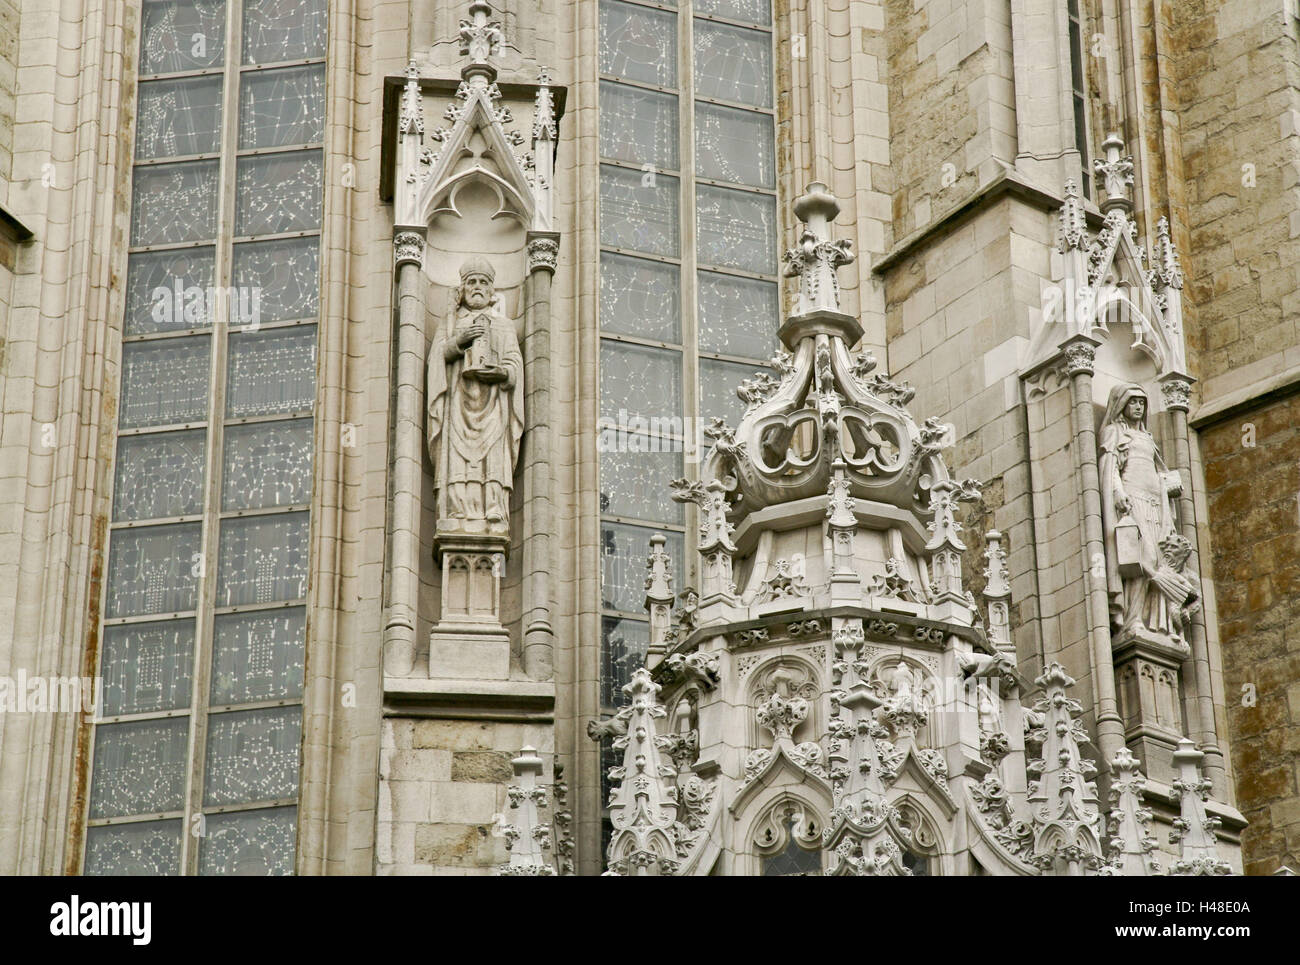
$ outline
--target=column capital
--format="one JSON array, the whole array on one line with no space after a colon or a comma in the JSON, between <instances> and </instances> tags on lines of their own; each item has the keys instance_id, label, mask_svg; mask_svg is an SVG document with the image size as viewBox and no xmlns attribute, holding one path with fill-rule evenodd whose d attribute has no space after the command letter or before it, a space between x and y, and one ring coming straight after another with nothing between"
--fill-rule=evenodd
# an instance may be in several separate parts
<instances>
[{"instance_id":1,"label":"column capital","mask_svg":"<svg viewBox=\"0 0 1300 965\"><path fill-rule=\"evenodd\" d=\"M527 273L531 275L534 271L543 270L554 274L557 266L560 236L558 232L530 231L527 236Z\"/></svg>"},{"instance_id":2,"label":"column capital","mask_svg":"<svg viewBox=\"0 0 1300 965\"><path fill-rule=\"evenodd\" d=\"M1180 372L1171 372L1161 376L1158 380L1160 385L1164 407L1169 410L1181 411L1185 413L1189 410L1189 402L1191 386L1194 379Z\"/></svg>"},{"instance_id":3,"label":"column capital","mask_svg":"<svg viewBox=\"0 0 1300 965\"><path fill-rule=\"evenodd\" d=\"M1062 345L1062 350L1066 372L1071 376L1082 374L1092 375L1094 371L1096 349L1100 343L1091 337L1080 335L1069 340Z\"/></svg>"},{"instance_id":4,"label":"column capital","mask_svg":"<svg viewBox=\"0 0 1300 965\"><path fill-rule=\"evenodd\" d=\"M408 228L402 228L395 231L393 239L395 259L395 266L399 268L404 264L410 263L418 266L422 265L425 245L424 231L420 229Z\"/></svg>"}]
</instances>

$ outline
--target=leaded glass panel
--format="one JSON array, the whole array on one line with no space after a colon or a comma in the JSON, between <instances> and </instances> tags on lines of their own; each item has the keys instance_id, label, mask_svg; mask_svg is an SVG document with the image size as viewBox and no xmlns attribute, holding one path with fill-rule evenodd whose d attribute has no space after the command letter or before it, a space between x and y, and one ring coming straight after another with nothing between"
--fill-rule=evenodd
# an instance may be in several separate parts
<instances>
[{"instance_id":1,"label":"leaded glass panel","mask_svg":"<svg viewBox=\"0 0 1300 965\"><path fill-rule=\"evenodd\" d=\"M139 86L135 150L136 160L172 157L213 152L219 149L221 122L222 81L220 77L195 77L141 82Z\"/></svg>"},{"instance_id":2,"label":"leaded glass panel","mask_svg":"<svg viewBox=\"0 0 1300 965\"><path fill-rule=\"evenodd\" d=\"M225 0L145 0L143 8L140 75L168 73L219 66L224 58Z\"/></svg>"},{"instance_id":3,"label":"leaded glass panel","mask_svg":"<svg viewBox=\"0 0 1300 965\"><path fill-rule=\"evenodd\" d=\"M201 567L201 530L198 522L112 531L107 612L109 616L167 613L189 611L195 608L197 580Z\"/></svg>"},{"instance_id":4,"label":"leaded glass panel","mask_svg":"<svg viewBox=\"0 0 1300 965\"><path fill-rule=\"evenodd\" d=\"M224 519L221 525L217 595L216 605L223 606L296 600L305 597L307 577L308 512Z\"/></svg>"},{"instance_id":5,"label":"leaded glass panel","mask_svg":"<svg viewBox=\"0 0 1300 965\"><path fill-rule=\"evenodd\" d=\"M227 385L227 417L235 417L309 411L315 398L316 330L314 325L260 332L235 334L230 337Z\"/></svg>"},{"instance_id":6,"label":"leaded glass panel","mask_svg":"<svg viewBox=\"0 0 1300 965\"><path fill-rule=\"evenodd\" d=\"M630 613L644 613L646 562L649 551L649 539L658 530L612 522L601 522L602 589L602 607ZM684 556L683 533L665 532L667 543L665 549L671 558L675 589L682 587L682 568Z\"/></svg>"},{"instance_id":7,"label":"leaded glass panel","mask_svg":"<svg viewBox=\"0 0 1300 965\"><path fill-rule=\"evenodd\" d=\"M678 101L677 96L601 80L599 124L601 156L642 166L650 165L658 169L674 169L678 167Z\"/></svg>"},{"instance_id":8,"label":"leaded glass panel","mask_svg":"<svg viewBox=\"0 0 1300 965\"><path fill-rule=\"evenodd\" d=\"M767 367L756 363L747 365L703 358L699 362L700 370L699 402L702 424L707 426L712 418L723 418L731 427L737 427L744 412L745 405L735 392L744 379L750 378Z\"/></svg>"},{"instance_id":9,"label":"leaded glass panel","mask_svg":"<svg viewBox=\"0 0 1300 965\"><path fill-rule=\"evenodd\" d=\"M182 822L178 819L93 827L87 830L87 844L84 874L91 876L172 876L180 874L180 861Z\"/></svg>"},{"instance_id":10,"label":"leaded glass panel","mask_svg":"<svg viewBox=\"0 0 1300 965\"><path fill-rule=\"evenodd\" d=\"M304 607L239 614L223 614L215 617L215 639L210 703L215 706L302 696L306 615Z\"/></svg>"},{"instance_id":11,"label":"leaded glass panel","mask_svg":"<svg viewBox=\"0 0 1300 965\"><path fill-rule=\"evenodd\" d=\"M649 630L647 621L610 617L602 617L601 705L602 709L611 709L625 705L627 700L621 688L630 682L632 674L643 664L649 640Z\"/></svg>"},{"instance_id":12,"label":"leaded glass panel","mask_svg":"<svg viewBox=\"0 0 1300 965\"><path fill-rule=\"evenodd\" d=\"M671 426L677 438L668 438L664 431L649 435L602 429L599 462L600 490L600 511L609 515L630 517L656 522L682 523L683 514L682 505L672 501L668 481L683 477L682 428L681 419L676 419Z\"/></svg>"},{"instance_id":13,"label":"leaded glass panel","mask_svg":"<svg viewBox=\"0 0 1300 965\"><path fill-rule=\"evenodd\" d=\"M234 284L242 289L255 290L260 296L259 303L260 321L264 323L315 318L318 312L319 292L319 239L314 237L243 243L234 245L233 266ZM314 210L319 211L319 198L313 202Z\"/></svg>"},{"instance_id":14,"label":"leaded glass panel","mask_svg":"<svg viewBox=\"0 0 1300 965\"><path fill-rule=\"evenodd\" d=\"M180 810L183 806L189 717L99 725L95 732L94 779L91 793L90 814L91 819L146 814L156 814Z\"/></svg>"},{"instance_id":15,"label":"leaded glass panel","mask_svg":"<svg viewBox=\"0 0 1300 965\"><path fill-rule=\"evenodd\" d=\"M679 183L676 177L601 164L600 175L600 233L602 245L673 257L679 253Z\"/></svg>"},{"instance_id":16,"label":"leaded glass panel","mask_svg":"<svg viewBox=\"0 0 1300 965\"><path fill-rule=\"evenodd\" d=\"M654 348L605 339L601 342L600 381L601 416L621 425L629 425L631 419L679 419L682 412L681 373L681 356L679 351Z\"/></svg>"},{"instance_id":17,"label":"leaded glass panel","mask_svg":"<svg viewBox=\"0 0 1300 965\"><path fill-rule=\"evenodd\" d=\"M287 708L219 713L210 715L205 766L204 805L209 806L276 800L295 796L297 792L301 730L301 711L297 706Z\"/></svg>"},{"instance_id":18,"label":"leaded glass panel","mask_svg":"<svg viewBox=\"0 0 1300 965\"><path fill-rule=\"evenodd\" d=\"M602 252L600 266L601 277L600 316L601 326L604 331L673 343L681 342L681 298L678 266L609 252Z\"/></svg>"},{"instance_id":19,"label":"leaded glass panel","mask_svg":"<svg viewBox=\"0 0 1300 965\"><path fill-rule=\"evenodd\" d=\"M210 339L205 335L126 344L123 351L122 397L119 414L119 429L166 425L207 420L210 355Z\"/></svg>"},{"instance_id":20,"label":"leaded glass panel","mask_svg":"<svg viewBox=\"0 0 1300 965\"><path fill-rule=\"evenodd\" d=\"M194 639L194 620L188 619L109 626L105 628L101 672L103 680L103 716L157 712L188 707L192 696L191 692Z\"/></svg>"},{"instance_id":21,"label":"leaded glass panel","mask_svg":"<svg viewBox=\"0 0 1300 965\"><path fill-rule=\"evenodd\" d=\"M697 274L697 305L699 325L699 346L702 351L745 357L767 359L778 347L777 331L780 324L778 287L774 282L700 270Z\"/></svg>"},{"instance_id":22,"label":"leaded glass panel","mask_svg":"<svg viewBox=\"0 0 1300 965\"><path fill-rule=\"evenodd\" d=\"M243 0L243 64L264 64L324 56L326 52L327 24L327 0Z\"/></svg>"},{"instance_id":23,"label":"leaded glass panel","mask_svg":"<svg viewBox=\"0 0 1300 965\"><path fill-rule=\"evenodd\" d=\"M246 236L305 230L319 227L323 168L322 153L318 150L241 157L238 162L236 181L236 234Z\"/></svg>"},{"instance_id":24,"label":"leaded glass panel","mask_svg":"<svg viewBox=\"0 0 1300 965\"><path fill-rule=\"evenodd\" d=\"M767 26L771 24L771 0L694 0L693 8L695 13L715 16Z\"/></svg>"},{"instance_id":25,"label":"leaded glass panel","mask_svg":"<svg viewBox=\"0 0 1300 965\"><path fill-rule=\"evenodd\" d=\"M311 486L313 423L311 419L288 420L227 427L225 434L224 472L222 505L224 510L265 508L305 503L309 499Z\"/></svg>"},{"instance_id":26,"label":"leaded glass panel","mask_svg":"<svg viewBox=\"0 0 1300 965\"><path fill-rule=\"evenodd\" d=\"M138 167L135 171L133 182L131 245L142 246L209 240L215 236L216 226L218 160L201 160Z\"/></svg>"},{"instance_id":27,"label":"leaded glass panel","mask_svg":"<svg viewBox=\"0 0 1300 965\"><path fill-rule=\"evenodd\" d=\"M698 239L697 244L699 260L702 264L733 268L764 274L774 274L777 237L775 199L771 196L706 185L698 185L696 190Z\"/></svg>"},{"instance_id":28,"label":"leaded glass panel","mask_svg":"<svg viewBox=\"0 0 1300 965\"><path fill-rule=\"evenodd\" d=\"M126 289L126 335L139 335L209 327L212 322L208 297L214 285L215 249L208 247L191 247L180 249L133 253L129 255Z\"/></svg>"},{"instance_id":29,"label":"leaded glass panel","mask_svg":"<svg viewBox=\"0 0 1300 965\"><path fill-rule=\"evenodd\" d=\"M769 188L775 187L775 146L772 117L767 114L700 102L695 105L696 131L696 170L699 177Z\"/></svg>"},{"instance_id":30,"label":"leaded glass panel","mask_svg":"<svg viewBox=\"0 0 1300 965\"><path fill-rule=\"evenodd\" d=\"M202 511L206 431L200 430L120 437L115 477L113 518L117 521L151 519L194 514Z\"/></svg>"},{"instance_id":31,"label":"leaded glass panel","mask_svg":"<svg viewBox=\"0 0 1300 965\"><path fill-rule=\"evenodd\" d=\"M772 42L770 33L696 19L694 26L694 60L696 95L765 108L772 107L773 70L772 65Z\"/></svg>"},{"instance_id":32,"label":"leaded glass panel","mask_svg":"<svg viewBox=\"0 0 1300 965\"><path fill-rule=\"evenodd\" d=\"M284 807L210 815L206 817L205 834L201 840L199 874L207 876L275 876L292 875L296 832L296 807Z\"/></svg>"},{"instance_id":33,"label":"leaded glass panel","mask_svg":"<svg viewBox=\"0 0 1300 965\"><path fill-rule=\"evenodd\" d=\"M817 876L821 874L821 857L819 852L806 850L800 846L795 834L795 824L793 819L787 819L787 844L781 851L763 859L763 876Z\"/></svg>"},{"instance_id":34,"label":"leaded glass panel","mask_svg":"<svg viewBox=\"0 0 1300 965\"><path fill-rule=\"evenodd\" d=\"M611 0L601 0L599 7L599 52L600 72L607 75L664 87L673 87L677 81L677 35L675 14Z\"/></svg>"},{"instance_id":35,"label":"leaded glass panel","mask_svg":"<svg viewBox=\"0 0 1300 965\"><path fill-rule=\"evenodd\" d=\"M239 148L264 148L318 143L323 141L325 84L324 64L244 73L241 79Z\"/></svg>"}]
</instances>

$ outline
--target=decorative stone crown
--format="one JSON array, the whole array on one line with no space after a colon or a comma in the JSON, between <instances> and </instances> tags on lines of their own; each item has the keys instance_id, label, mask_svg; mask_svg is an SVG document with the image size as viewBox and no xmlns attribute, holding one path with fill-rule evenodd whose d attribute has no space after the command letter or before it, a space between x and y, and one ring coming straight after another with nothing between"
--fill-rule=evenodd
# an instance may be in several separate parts
<instances>
[{"instance_id":1,"label":"decorative stone crown","mask_svg":"<svg viewBox=\"0 0 1300 965\"><path fill-rule=\"evenodd\" d=\"M949 477L940 452L948 428L932 419L918 426L905 407L915 390L873 372L877 364L871 353L852 351L863 332L859 321L841 311L836 270L854 260L849 241L831 241L828 230L840 206L822 183L812 183L792 207L804 226L797 245L785 254L786 275L799 278L800 286L793 313L778 332L785 347L770 361L776 376L764 372L742 382L736 393L748 405L738 427L733 430L717 418L705 433L713 442L708 461L709 476L722 482L733 518L768 506L827 493L836 462L843 462L850 495L886 503L929 516L931 486Z\"/></svg>"}]
</instances>

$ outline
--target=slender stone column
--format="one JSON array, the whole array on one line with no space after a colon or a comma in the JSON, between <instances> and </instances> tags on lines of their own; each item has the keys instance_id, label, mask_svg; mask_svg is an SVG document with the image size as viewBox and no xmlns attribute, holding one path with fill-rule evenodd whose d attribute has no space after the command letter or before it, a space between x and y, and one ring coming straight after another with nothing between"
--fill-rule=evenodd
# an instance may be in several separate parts
<instances>
[{"instance_id":1,"label":"slender stone column","mask_svg":"<svg viewBox=\"0 0 1300 965\"><path fill-rule=\"evenodd\" d=\"M559 233L546 231L529 231L527 243L527 274L525 282L525 328L522 346L526 379L523 485L523 667L530 678L547 681L553 674L553 628L551 622L552 583L550 538L553 522L550 404L551 358L549 334L551 291L558 255Z\"/></svg>"},{"instance_id":2,"label":"slender stone column","mask_svg":"<svg viewBox=\"0 0 1300 965\"><path fill-rule=\"evenodd\" d=\"M1205 755L1204 768L1206 776L1212 783L1215 800L1227 801L1226 776L1222 753L1218 741L1212 694L1208 642L1202 606L1193 614L1190 638L1196 686L1196 720L1187 722L1194 734L1198 747ZM1181 533L1192 545L1187 567L1200 579L1204 579L1200 569L1194 503L1191 486L1192 478L1188 418L1189 397L1192 379L1180 373L1172 372L1160 377L1164 407L1169 411L1172 421L1174 454L1173 467L1183 475L1183 486L1179 504Z\"/></svg>"},{"instance_id":3,"label":"slender stone column","mask_svg":"<svg viewBox=\"0 0 1300 965\"><path fill-rule=\"evenodd\" d=\"M1118 713L1112 654L1105 566L1097 567L1095 561L1105 559L1092 383L1096 347L1101 343L1080 334L1064 344L1066 371L1070 378L1074 438L1081 472L1085 546L1084 574L1086 591L1085 598L1092 658L1093 688L1096 701L1098 740L1102 761L1110 762L1125 745L1122 721Z\"/></svg>"},{"instance_id":4,"label":"slender stone column","mask_svg":"<svg viewBox=\"0 0 1300 965\"><path fill-rule=\"evenodd\" d=\"M395 233L394 240L398 290L397 360L394 421L390 534L389 603L384 632L384 673L391 676L409 676L414 666L417 605L419 589L419 511L422 476L423 423L421 378L424 352L423 309L419 286L425 241L422 229L403 228Z\"/></svg>"}]
</instances>

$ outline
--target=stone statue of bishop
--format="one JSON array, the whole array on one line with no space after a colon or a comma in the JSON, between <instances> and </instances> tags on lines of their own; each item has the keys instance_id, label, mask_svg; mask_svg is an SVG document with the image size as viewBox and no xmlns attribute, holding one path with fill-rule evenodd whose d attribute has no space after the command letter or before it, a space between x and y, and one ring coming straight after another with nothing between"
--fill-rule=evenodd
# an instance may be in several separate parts
<instances>
[{"instance_id":1,"label":"stone statue of bishop","mask_svg":"<svg viewBox=\"0 0 1300 965\"><path fill-rule=\"evenodd\" d=\"M502 297L495 291L495 270L489 261L475 256L462 265L453 309L438 327L429 356L427 381L428 451L434 467L438 533L508 535L510 492L523 429L523 362L513 320L505 314Z\"/></svg>"}]
</instances>

